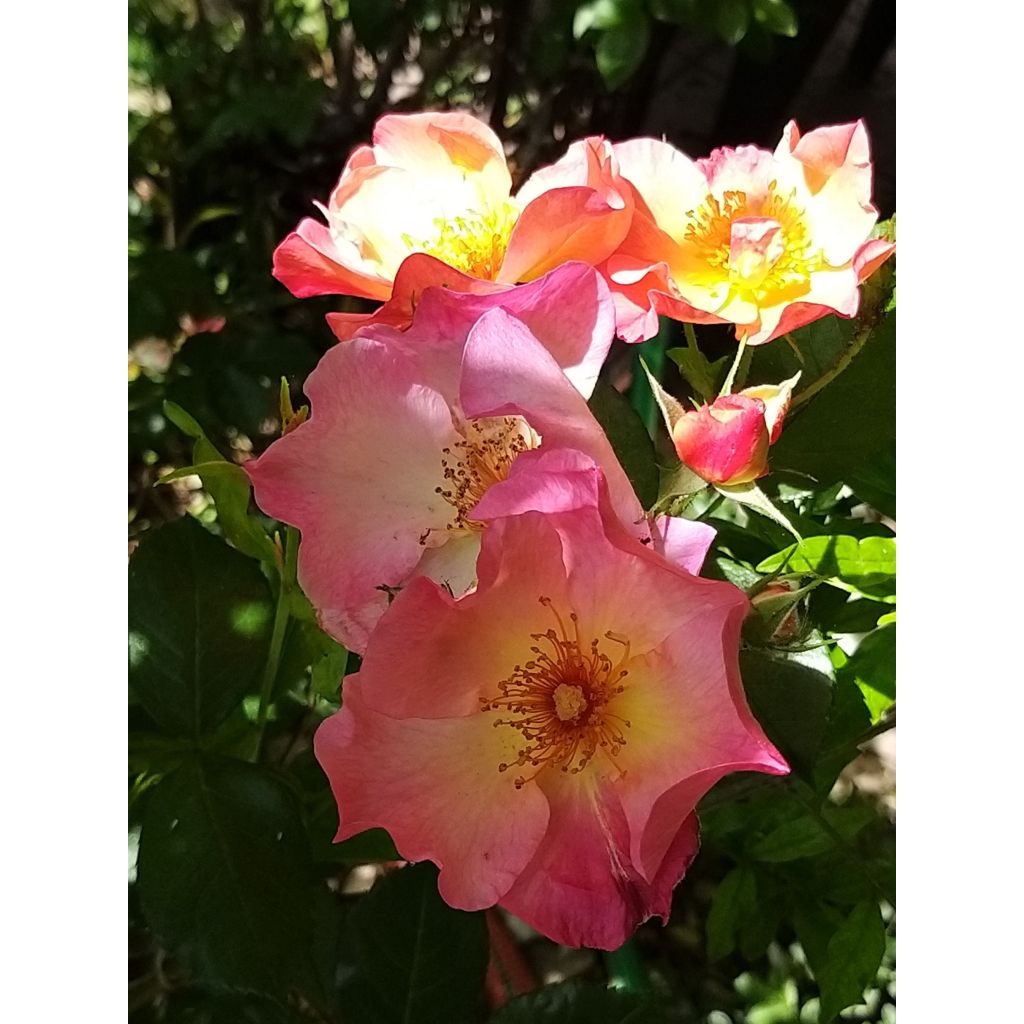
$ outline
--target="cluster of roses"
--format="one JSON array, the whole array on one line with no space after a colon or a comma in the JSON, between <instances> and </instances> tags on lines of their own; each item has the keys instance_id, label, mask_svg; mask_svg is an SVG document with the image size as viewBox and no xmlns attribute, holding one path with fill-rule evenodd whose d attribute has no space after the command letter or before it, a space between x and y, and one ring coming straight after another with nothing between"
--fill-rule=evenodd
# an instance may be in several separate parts
<instances>
[{"instance_id":1,"label":"cluster of roses","mask_svg":"<svg viewBox=\"0 0 1024 1024\"><path fill-rule=\"evenodd\" d=\"M499 904L562 944L614 949L647 917L668 914L672 890L698 850L696 802L731 770L788 771L746 706L738 669L739 633L749 602L737 588L697 576L715 531L700 522L646 514L587 402L614 335L635 343L655 333L660 313L691 323L735 323L741 344L760 344L832 311L851 317L858 307L858 283L891 253L889 242L867 239L875 222L866 134L860 123L801 134L790 124L775 154L746 146L694 162L662 141L585 139L529 178L514 198L500 141L486 126L466 114L423 114L381 118L372 143L353 152L319 222L305 219L275 253L274 274L299 297L335 292L384 300L374 314L328 314L338 339L305 383L312 413L247 466L261 508L301 531L297 576L324 629L362 657L360 670L344 680L343 708L316 733L316 752L338 799L341 839L372 827L387 828L403 858L437 863L441 896L454 907L473 910ZM760 476L783 413L782 388L724 397L678 417L672 429L680 455L706 479L734 483ZM744 441L721 428L743 423Z\"/></svg>"}]
</instances>

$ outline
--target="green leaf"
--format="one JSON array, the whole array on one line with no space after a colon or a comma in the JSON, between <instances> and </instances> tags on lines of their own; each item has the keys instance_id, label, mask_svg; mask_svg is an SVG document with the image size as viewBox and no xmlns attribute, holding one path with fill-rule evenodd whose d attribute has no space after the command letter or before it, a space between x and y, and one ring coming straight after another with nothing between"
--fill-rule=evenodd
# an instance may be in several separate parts
<instances>
[{"instance_id":1,"label":"green leaf","mask_svg":"<svg viewBox=\"0 0 1024 1024\"><path fill-rule=\"evenodd\" d=\"M799 541L801 537L791 522L764 493L753 481L745 484L728 486L722 485L715 485L715 489L722 495L746 507L750 508L774 522L785 529Z\"/></svg>"},{"instance_id":2,"label":"green leaf","mask_svg":"<svg viewBox=\"0 0 1024 1024\"><path fill-rule=\"evenodd\" d=\"M873 723L877 722L882 715L896 700L896 624L892 623L875 630L864 638L841 671L843 675L853 679L862 692Z\"/></svg>"},{"instance_id":3,"label":"green leaf","mask_svg":"<svg viewBox=\"0 0 1024 1024\"><path fill-rule=\"evenodd\" d=\"M858 467L847 473L847 482L856 495L890 518L896 518L896 461L895 440L884 450L880 450Z\"/></svg>"},{"instance_id":4,"label":"green leaf","mask_svg":"<svg viewBox=\"0 0 1024 1024\"><path fill-rule=\"evenodd\" d=\"M627 82L642 63L650 41L650 20L643 8L630 6L619 24L604 31L597 41L595 48L596 65L608 89L615 90Z\"/></svg>"},{"instance_id":5,"label":"green leaf","mask_svg":"<svg viewBox=\"0 0 1024 1024\"><path fill-rule=\"evenodd\" d=\"M534 992L511 999L489 1020L489 1024L661 1024L669 1019L649 996L572 981L544 987Z\"/></svg>"},{"instance_id":6,"label":"green leaf","mask_svg":"<svg viewBox=\"0 0 1024 1024\"><path fill-rule=\"evenodd\" d=\"M162 405L168 418L188 436L194 439L193 458L195 465L179 469L161 478L161 484L190 475L198 475L215 503L218 523L225 536L242 552L273 565L276 554L275 549L260 521L248 513L252 486L248 476L240 466L226 460L206 436L199 423L177 404L166 400Z\"/></svg>"},{"instance_id":7,"label":"green leaf","mask_svg":"<svg viewBox=\"0 0 1024 1024\"><path fill-rule=\"evenodd\" d=\"M733 869L723 878L714 893L706 925L707 956L710 961L720 960L735 949L737 936L741 925L757 908L757 887L755 875L749 868L740 866Z\"/></svg>"},{"instance_id":8,"label":"green leaf","mask_svg":"<svg viewBox=\"0 0 1024 1024\"><path fill-rule=\"evenodd\" d=\"M763 26L769 33L789 37L795 37L798 32L798 24L796 15L789 3L784 0L754 0L754 16L757 22Z\"/></svg>"},{"instance_id":9,"label":"green leaf","mask_svg":"<svg viewBox=\"0 0 1024 1024\"><path fill-rule=\"evenodd\" d=\"M437 870L428 862L391 872L357 903L346 919L345 942L357 970L339 994L344 1019L389 1024L456 1024L476 1019L481 1005L488 954L487 931L483 914L458 911L445 904L437 890Z\"/></svg>"},{"instance_id":10,"label":"green leaf","mask_svg":"<svg viewBox=\"0 0 1024 1024\"><path fill-rule=\"evenodd\" d=\"M808 538L765 559L756 568L765 573L777 571L815 576L836 587L884 603L895 604L896 554L895 538L874 536L861 539L844 535L833 535Z\"/></svg>"},{"instance_id":11,"label":"green leaf","mask_svg":"<svg viewBox=\"0 0 1024 1024\"><path fill-rule=\"evenodd\" d=\"M817 855L831 849L836 843L835 837L812 815L805 814L798 818L784 822L751 845L748 852L754 859L768 863L782 863ZM852 804L844 807L827 806L822 814L826 822L845 839L850 839L878 817L873 809L865 804Z\"/></svg>"},{"instance_id":12,"label":"green leaf","mask_svg":"<svg viewBox=\"0 0 1024 1024\"><path fill-rule=\"evenodd\" d=\"M308 983L315 875L300 812L290 788L266 768L228 759L193 760L163 781L151 794L143 815L138 874L144 915L156 934L182 957L206 984L219 988L263 992L282 997L291 987Z\"/></svg>"},{"instance_id":13,"label":"green leaf","mask_svg":"<svg viewBox=\"0 0 1024 1024\"><path fill-rule=\"evenodd\" d=\"M715 13L715 28L722 39L729 45L735 45L741 41L745 35L749 26L750 18L750 11L746 0L718 0Z\"/></svg>"},{"instance_id":14,"label":"green leaf","mask_svg":"<svg viewBox=\"0 0 1024 1024\"><path fill-rule=\"evenodd\" d=\"M791 414L779 439L772 449L773 466L808 474L824 486L841 480L876 457L879 451L888 451L895 436L895 383L896 321L894 312L886 315L848 367L805 405ZM830 317L809 326L806 331L852 332L862 326L861 321L847 322L842 328ZM811 375L805 375L805 383L811 383Z\"/></svg>"},{"instance_id":15,"label":"green leaf","mask_svg":"<svg viewBox=\"0 0 1024 1024\"><path fill-rule=\"evenodd\" d=\"M640 0L590 0L579 5L573 20L573 38L580 39L590 29L603 30L616 27L627 21L640 7Z\"/></svg>"},{"instance_id":16,"label":"green leaf","mask_svg":"<svg viewBox=\"0 0 1024 1024\"><path fill-rule=\"evenodd\" d=\"M724 356L711 363L700 350L687 347L677 347L667 351L666 355L675 362L682 376L690 385L697 397L705 401L711 401L718 391L719 386L724 379L728 368L732 361L730 356Z\"/></svg>"},{"instance_id":17,"label":"green leaf","mask_svg":"<svg viewBox=\"0 0 1024 1024\"><path fill-rule=\"evenodd\" d=\"M816 967L812 967L821 992L819 1019L823 1024L833 1020L842 1009L861 1001L864 989L874 980L885 951L885 928L878 904L873 901L865 901L858 904L829 940L823 962Z\"/></svg>"},{"instance_id":18,"label":"green leaf","mask_svg":"<svg viewBox=\"0 0 1024 1024\"><path fill-rule=\"evenodd\" d=\"M658 497L659 473L652 441L643 423L626 398L622 395L604 379L599 379L588 403L591 411L602 427L615 453L632 484L639 499L645 508L651 507Z\"/></svg>"},{"instance_id":19,"label":"green leaf","mask_svg":"<svg viewBox=\"0 0 1024 1024\"><path fill-rule=\"evenodd\" d=\"M136 697L163 731L196 739L212 732L248 692L255 692L268 652L272 605L269 589L256 564L187 517L146 535L129 563L129 679Z\"/></svg>"},{"instance_id":20,"label":"green leaf","mask_svg":"<svg viewBox=\"0 0 1024 1024\"><path fill-rule=\"evenodd\" d=\"M314 691L317 695L336 704L339 703L341 684L346 672L349 658L349 651L340 644L334 643L334 647L315 662L312 666L312 683Z\"/></svg>"},{"instance_id":21,"label":"green leaf","mask_svg":"<svg viewBox=\"0 0 1024 1024\"><path fill-rule=\"evenodd\" d=\"M809 772L813 767L825 727L830 706L833 674L827 654L820 649L799 654L786 654L776 651L749 649L740 652L741 673L747 697L753 712L768 736L795 770Z\"/></svg>"}]
</instances>

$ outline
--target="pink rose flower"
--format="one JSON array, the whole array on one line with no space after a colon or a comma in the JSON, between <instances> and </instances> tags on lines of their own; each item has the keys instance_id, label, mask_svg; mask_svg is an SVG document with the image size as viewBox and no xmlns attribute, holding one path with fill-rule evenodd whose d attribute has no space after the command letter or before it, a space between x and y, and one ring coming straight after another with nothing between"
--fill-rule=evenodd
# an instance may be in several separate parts
<instances>
[{"instance_id":1,"label":"pink rose flower","mask_svg":"<svg viewBox=\"0 0 1024 1024\"><path fill-rule=\"evenodd\" d=\"M534 279L568 261L603 262L627 232L632 210L600 151L582 153L584 165L574 177L545 185L540 171L512 198L510 175L500 141L486 124L465 113L426 113L382 116L374 128L372 146L361 146L352 153L326 206L319 205L327 224L305 218L274 253L274 275L298 297L338 293L389 301L401 264L412 254L421 254L414 277L416 285L461 283L460 290L488 291L495 281L505 287ZM416 298L412 280L407 280L384 318L394 324L397 309L402 309L407 324Z\"/></svg>"},{"instance_id":2,"label":"pink rose flower","mask_svg":"<svg viewBox=\"0 0 1024 1024\"><path fill-rule=\"evenodd\" d=\"M698 851L697 800L724 775L741 769L782 775L789 770L748 710L738 671L739 636L749 602L731 585L690 575L641 542L619 517L599 469L570 453L557 453L566 495L550 492L547 510L505 515L518 501L515 487L488 492L493 518L482 535L477 588L459 600L427 578L415 579L396 597L369 640L360 672L345 679L343 709L320 726L314 745L340 808L339 841L371 827L385 827L406 860L431 860L440 867L439 892L451 906L472 911L499 904L554 940L567 945L614 949L651 915L668 918L672 891ZM554 471L541 489L557 487ZM516 464L524 488L533 485Z\"/></svg>"},{"instance_id":3,"label":"pink rose flower","mask_svg":"<svg viewBox=\"0 0 1024 1024\"><path fill-rule=\"evenodd\" d=\"M757 346L833 312L849 319L859 310L859 286L896 248L885 239L869 239L878 214L871 202L872 168L864 122L819 128L803 136L791 120L774 154L752 146L717 149L706 159L693 161L667 143L641 137L611 146L622 177L632 184L635 211L629 234L602 269L614 288L620 336L638 342L656 333L659 313L690 323L735 323L737 337Z\"/></svg>"},{"instance_id":4,"label":"pink rose flower","mask_svg":"<svg viewBox=\"0 0 1024 1024\"><path fill-rule=\"evenodd\" d=\"M574 449L604 469L616 511L643 537L698 565L714 532L703 526L659 525L653 538L634 492L602 430L585 404L611 340L614 317L606 288L594 269L574 264L559 269L540 280L496 296L463 295L428 288L406 333L378 324L328 351L305 384L312 414L247 465L258 505L268 514L301 530L297 576L324 629L351 649L361 651L395 588L422 574L445 584L458 596L473 585L483 523L475 508L493 486L507 479L517 460L532 450Z\"/></svg>"}]
</instances>

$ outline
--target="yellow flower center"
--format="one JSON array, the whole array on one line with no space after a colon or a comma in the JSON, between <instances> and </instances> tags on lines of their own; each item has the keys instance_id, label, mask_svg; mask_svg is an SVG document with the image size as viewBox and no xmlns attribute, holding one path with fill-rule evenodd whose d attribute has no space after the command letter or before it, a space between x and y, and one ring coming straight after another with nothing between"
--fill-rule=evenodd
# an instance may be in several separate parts
<instances>
[{"instance_id":1,"label":"yellow flower center","mask_svg":"<svg viewBox=\"0 0 1024 1024\"><path fill-rule=\"evenodd\" d=\"M404 234L402 239L412 252L423 252L436 257L452 267L479 279L494 280L501 268L511 232L519 213L512 203L506 202L482 212L468 211L463 215L452 217L439 217L434 220L437 234L427 239L416 239Z\"/></svg>"},{"instance_id":2,"label":"yellow flower center","mask_svg":"<svg viewBox=\"0 0 1024 1024\"><path fill-rule=\"evenodd\" d=\"M600 750L612 763L626 742L625 731L632 723L613 713L609 706L615 697L624 692L630 648L629 639L608 631L603 638L621 647L616 661L602 650L602 642L596 638L585 644L581 639L577 614L571 611L572 635L549 598L541 597L539 601L553 613L559 628L530 635L536 643L529 649L534 657L523 665L516 665L511 676L498 684L499 696L480 699L484 713L502 713L492 724L517 730L523 742L515 761L499 763L498 772L529 766L537 770L530 776L519 775L513 782L518 790L546 767L556 767L568 774L580 774Z\"/></svg>"},{"instance_id":3,"label":"yellow flower center","mask_svg":"<svg viewBox=\"0 0 1024 1024\"><path fill-rule=\"evenodd\" d=\"M703 281L727 281L747 299L760 303L770 296L775 302L807 291L811 273L825 267L820 251L814 249L803 211L795 203L795 189L788 195L780 194L776 181L771 181L765 195L758 197L739 190L724 192L720 198L710 194L699 208L686 212L689 219L683 241L697 265L689 264L687 275Z\"/></svg>"},{"instance_id":4,"label":"yellow flower center","mask_svg":"<svg viewBox=\"0 0 1024 1024\"><path fill-rule=\"evenodd\" d=\"M521 416L481 418L464 422L459 430L462 436L455 444L442 450L442 466L446 485L435 490L455 511L454 519L446 528L452 531L479 532L484 525L470 518L471 511L492 485L506 479L514 461L523 452L540 446L540 438Z\"/></svg>"}]
</instances>

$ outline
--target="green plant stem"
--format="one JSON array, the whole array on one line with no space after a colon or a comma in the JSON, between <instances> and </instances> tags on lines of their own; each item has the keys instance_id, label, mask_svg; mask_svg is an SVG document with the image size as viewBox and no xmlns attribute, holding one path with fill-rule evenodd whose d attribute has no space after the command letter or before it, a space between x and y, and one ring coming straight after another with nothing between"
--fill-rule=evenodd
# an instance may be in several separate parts
<instances>
[{"instance_id":1,"label":"green plant stem","mask_svg":"<svg viewBox=\"0 0 1024 1024\"><path fill-rule=\"evenodd\" d=\"M746 340L741 338L738 343L737 352L720 392L720 397L731 394L734 383L741 364L747 352Z\"/></svg>"},{"instance_id":2,"label":"green plant stem","mask_svg":"<svg viewBox=\"0 0 1024 1024\"><path fill-rule=\"evenodd\" d=\"M604 960L608 975L610 987L633 993L645 993L651 990L646 970L636 947L634 940L630 939L616 950L604 953Z\"/></svg>"},{"instance_id":3,"label":"green plant stem","mask_svg":"<svg viewBox=\"0 0 1024 1024\"><path fill-rule=\"evenodd\" d=\"M273 691L290 614L291 595L296 576L298 544L299 534L294 528L288 527L285 534L285 549L280 575L273 627L268 655L262 679L257 719L259 734L257 754L263 738Z\"/></svg>"},{"instance_id":4,"label":"green plant stem","mask_svg":"<svg viewBox=\"0 0 1024 1024\"><path fill-rule=\"evenodd\" d=\"M794 395L791 402L790 409L795 409L809 400L841 374L850 364L866 343L876 325L875 321L870 321L861 325L855 332L848 345L834 365L806 388Z\"/></svg>"}]
</instances>

